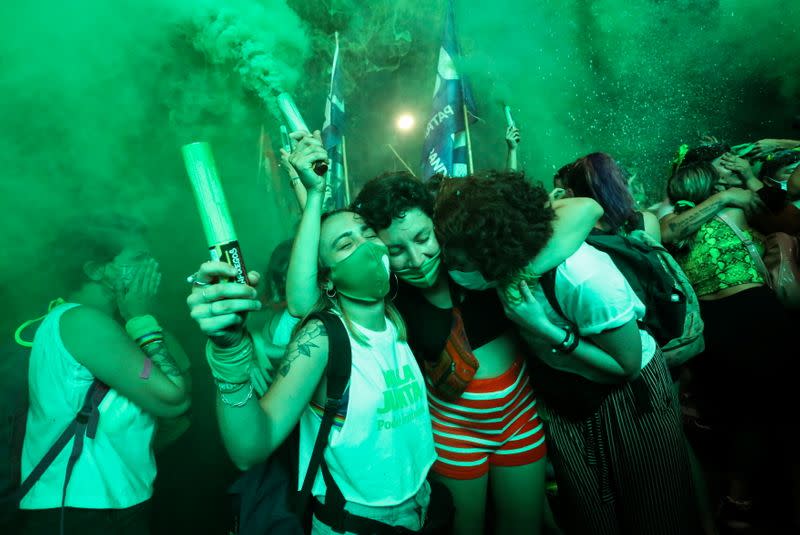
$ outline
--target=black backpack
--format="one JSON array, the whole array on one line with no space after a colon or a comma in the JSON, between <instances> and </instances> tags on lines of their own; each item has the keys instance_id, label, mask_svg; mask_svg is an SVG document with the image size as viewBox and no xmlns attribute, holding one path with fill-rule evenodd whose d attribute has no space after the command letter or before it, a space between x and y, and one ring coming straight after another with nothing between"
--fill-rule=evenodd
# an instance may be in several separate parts
<instances>
[{"instance_id":1,"label":"black backpack","mask_svg":"<svg viewBox=\"0 0 800 535\"><path fill-rule=\"evenodd\" d=\"M350 379L352 356L348 334L340 318L331 312L320 312L308 316L322 321L328 336L328 361L326 370L327 386L327 398L320 428L301 490L297 491L298 460L297 456L298 436L297 427L270 458L246 471L229 489L228 493L232 496L237 535L300 535L309 531L311 519L310 503L312 486L321 465L332 425Z\"/></svg>"},{"instance_id":2,"label":"black backpack","mask_svg":"<svg viewBox=\"0 0 800 535\"><path fill-rule=\"evenodd\" d=\"M699 318L699 307L691 287L686 288L678 276L673 275L670 270L677 269L665 249L645 235L642 215L638 212L629 235L615 234L595 230L585 239L587 243L608 254L647 309L641 325L650 332L662 348L675 346L674 352L685 359L702 351L702 322ZM554 369L536 357L529 359L533 386L546 405L550 404L562 415L570 419L581 420L596 412L607 396L629 384L605 384L591 381L579 375ZM566 318L555 294L556 268L541 275L540 285L550 305L561 317ZM637 398L644 396L645 390L640 378L630 384ZM696 313L688 313L687 302L691 304Z\"/></svg>"},{"instance_id":3,"label":"black backpack","mask_svg":"<svg viewBox=\"0 0 800 535\"><path fill-rule=\"evenodd\" d=\"M646 312L642 324L662 347L683 336L687 317L687 296L685 287L665 267L663 256L670 254L658 244L649 239L644 230L642 214L638 213L629 235L592 230L585 242L608 254L633 290L645 306Z\"/></svg>"},{"instance_id":4,"label":"black backpack","mask_svg":"<svg viewBox=\"0 0 800 535\"><path fill-rule=\"evenodd\" d=\"M344 499L328 469L323 456L335 416L342 402L350 377L352 357L349 337L340 317L330 312L319 312L308 316L322 321L328 335L327 398L319 431L315 441L305 478L300 491L295 491L298 487L298 431L297 427L269 459L245 472L228 490L233 497L234 515L237 519L235 530L236 535L300 535L310 532L312 515L312 487L317 474L321 470L327 486L326 507L320 512L331 516L323 520L335 529L338 521L359 528L346 530L374 534L404 534L412 532L403 528L393 527L347 513L344 509ZM451 531L454 511L452 497L444 486L431 481L432 490L426 527L419 533L432 534L445 534Z\"/></svg>"}]
</instances>

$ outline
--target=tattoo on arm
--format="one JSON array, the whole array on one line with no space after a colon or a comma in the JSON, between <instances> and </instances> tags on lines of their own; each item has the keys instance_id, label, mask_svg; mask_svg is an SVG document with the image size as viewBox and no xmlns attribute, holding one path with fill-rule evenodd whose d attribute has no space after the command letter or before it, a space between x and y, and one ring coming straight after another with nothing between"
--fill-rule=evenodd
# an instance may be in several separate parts
<instances>
[{"instance_id":1,"label":"tattoo on arm","mask_svg":"<svg viewBox=\"0 0 800 535\"><path fill-rule=\"evenodd\" d=\"M676 235L675 239L683 239L695 233L705 223L718 213L724 204L718 201L706 206L692 209L683 214L678 215L668 223L669 230Z\"/></svg>"},{"instance_id":2,"label":"tattoo on arm","mask_svg":"<svg viewBox=\"0 0 800 535\"><path fill-rule=\"evenodd\" d=\"M162 341L156 341L148 344L143 348L144 352L161 371L166 375L170 377L176 377L182 375L181 371L174 360L169 353L164 342Z\"/></svg>"},{"instance_id":3,"label":"tattoo on arm","mask_svg":"<svg viewBox=\"0 0 800 535\"><path fill-rule=\"evenodd\" d=\"M319 348L320 338L326 334L321 323L317 323L309 326L301 332L297 338L290 343L285 357L281 363L278 370L281 375L287 377L293 362L302 356L310 358L312 348Z\"/></svg>"}]
</instances>

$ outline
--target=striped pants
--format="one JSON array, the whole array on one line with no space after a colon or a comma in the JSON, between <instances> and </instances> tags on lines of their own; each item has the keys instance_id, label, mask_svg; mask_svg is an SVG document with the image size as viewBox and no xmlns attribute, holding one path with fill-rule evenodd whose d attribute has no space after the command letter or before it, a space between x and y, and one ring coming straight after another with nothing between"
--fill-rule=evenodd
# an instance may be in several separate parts
<instances>
[{"instance_id":1,"label":"striped pants","mask_svg":"<svg viewBox=\"0 0 800 535\"><path fill-rule=\"evenodd\" d=\"M438 457L432 468L435 473L453 479L467 480L480 478L488 472L491 466L513 467L535 463L547 455L543 426L536 410L536 399L529 382L525 361L518 358L508 370L498 377L486 379L473 379L460 399L452 403L439 400L429 387L428 396L434 439Z\"/></svg>"},{"instance_id":2,"label":"striped pants","mask_svg":"<svg viewBox=\"0 0 800 535\"><path fill-rule=\"evenodd\" d=\"M641 380L622 387L607 397L595 413L581 421L571 420L559 415L557 408L548 406L543 412L548 440L548 452L556 473L565 534L574 535L681 535L698 533L699 527L688 455L681 424L678 401L671 387L671 379L661 353L659 349L655 357L641 372Z\"/></svg>"}]
</instances>

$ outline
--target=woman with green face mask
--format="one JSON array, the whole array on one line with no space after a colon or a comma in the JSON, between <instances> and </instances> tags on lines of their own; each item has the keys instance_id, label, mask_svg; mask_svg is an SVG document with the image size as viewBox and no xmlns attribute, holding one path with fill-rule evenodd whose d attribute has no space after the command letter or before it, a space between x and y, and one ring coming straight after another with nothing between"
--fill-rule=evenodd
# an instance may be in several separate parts
<instances>
[{"instance_id":1,"label":"woman with green face mask","mask_svg":"<svg viewBox=\"0 0 800 535\"><path fill-rule=\"evenodd\" d=\"M495 291L482 285L463 288L459 273L449 275L441 257L432 222L433 196L421 182L406 174L388 174L368 182L354 203L354 208L377 233L387 247L389 264L397 280L394 301L407 324L410 346L424 370L438 456L433 468L434 476L447 485L453 495L456 508L455 533L482 533L490 477L497 507L495 529L499 533L513 533L523 525L528 533L539 533L542 523L544 500L545 454L544 438L525 370L525 364ZM571 207L582 206L586 211L571 210L572 227L560 226L559 235L567 245L573 241L576 248L602 213L596 203L579 201ZM312 285L288 291L289 306L301 313L309 310L317 298Z\"/></svg>"},{"instance_id":2,"label":"woman with green face mask","mask_svg":"<svg viewBox=\"0 0 800 535\"><path fill-rule=\"evenodd\" d=\"M339 211L321 216L325 182L312 171L312 162L327 158L317 132L314 136L294 134L299 141L290 158L308 189L307 203L295 239L287 276L287 296L308 285L316 289L317 302L304 313L325 309L341 316L348 332L352 354L351 380L324 453L324 460L350 514L338 528L348 533L362 533L365 519L418 532L425 521L431 490L426 477L436 457L423 377L405 340L405 326L389 299L389 262L386 246L355 212ZM208 359L219 388L219 421L224 442L233 461L244 470L267 459L298 423L300 428L298 480L304 479L325 404L328 339L323 325L316 317L300 325L290 343L273 382L263 395L256 396L250 375L253 347L240 313L259 309L254 288L246 285L227 283L198 286L188 300L193 316L210 339ZM311 489L314 502L313 534L334 533L324 519L336 517L329 487L318 473ZM230 277L231 267L221 263L205 263L195 278L210 283ZM290 296L287 307L294 316L300 316ZM251 284L258 282L258 274L250 273Z\"/></svg>"}]
</instances>

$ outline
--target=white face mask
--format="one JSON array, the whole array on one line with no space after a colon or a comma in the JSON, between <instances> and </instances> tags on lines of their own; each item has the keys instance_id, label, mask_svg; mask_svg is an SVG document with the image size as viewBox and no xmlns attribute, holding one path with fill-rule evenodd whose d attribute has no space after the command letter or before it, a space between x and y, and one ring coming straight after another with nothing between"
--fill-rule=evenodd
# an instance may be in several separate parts
<instances>
[{"instance_id":1,"label":"white face mask","mask_svg":"<svg viewBox=\"0 0 800 535\"><path fill-rule=\"evenodd\" d=\"M453 281L457 284L467 289L476 290L484 290L497 287L497 281L487 281L480 272L476 271L466 272L457 271L453 270L449 270L448 272Z\"/></svg>"}]
</instances>

